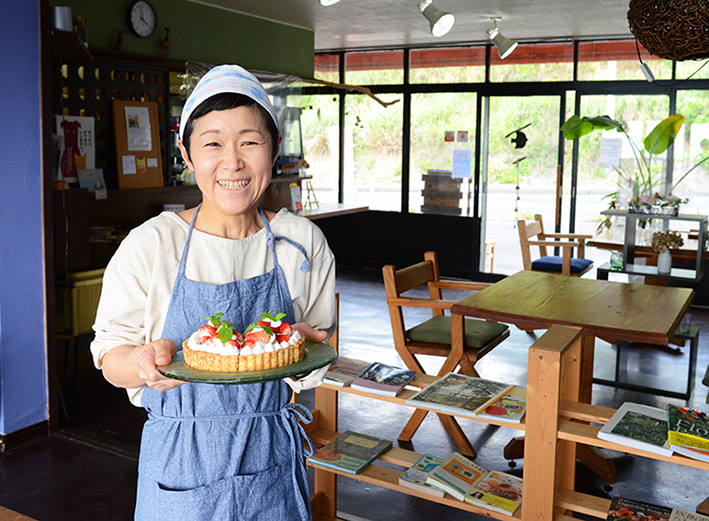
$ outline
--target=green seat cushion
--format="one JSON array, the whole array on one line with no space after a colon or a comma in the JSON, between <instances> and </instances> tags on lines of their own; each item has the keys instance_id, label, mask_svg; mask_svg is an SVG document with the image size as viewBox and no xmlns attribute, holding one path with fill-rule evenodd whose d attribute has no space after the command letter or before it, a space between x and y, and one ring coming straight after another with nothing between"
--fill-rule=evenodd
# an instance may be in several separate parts
<instances>
[{"instance_id":1,"label":"green seat cushion","mask_svg":"<svg viewBox=\"0 0 709 521\"><path fill-rule=\"evenodd\" d=\"M407 331L407 335L409 340L417 342L424 342L444 344L450 344L451 340L451 316L436 316L423 323L412 328ZM494 322L476 319L465 318L465 344L467 348L479 349L493 341L508 330L508 326Z\"/></svg>"},{"instance_id":2,"label":"green seat cushion","mask_svg":"<svg viewBox=\"0 0 709 521\"><path fill-rule=\"evenodd\" d=\"M703 379L702 382L705 386L709 387L709 367L708 365L707 370Z\"/></svg>"}]
</instances>

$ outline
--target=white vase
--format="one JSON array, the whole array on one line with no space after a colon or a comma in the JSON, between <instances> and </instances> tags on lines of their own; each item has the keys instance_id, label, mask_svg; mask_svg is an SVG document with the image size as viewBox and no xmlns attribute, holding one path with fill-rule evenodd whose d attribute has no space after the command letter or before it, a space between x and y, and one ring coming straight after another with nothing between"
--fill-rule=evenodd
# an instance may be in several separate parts
<instances>
[{"instance_id":1,"label":"white vase","mask_svg":"<svg viewBox=\"0 0 709 521\"><path fill-rule=\"evenodd\" d=\"M670 250L668 248L658 255L657 262L657 267L658 273L665 274L669 274L671 270L672 266L672 258Z\"/></svg>"}]
</instances>

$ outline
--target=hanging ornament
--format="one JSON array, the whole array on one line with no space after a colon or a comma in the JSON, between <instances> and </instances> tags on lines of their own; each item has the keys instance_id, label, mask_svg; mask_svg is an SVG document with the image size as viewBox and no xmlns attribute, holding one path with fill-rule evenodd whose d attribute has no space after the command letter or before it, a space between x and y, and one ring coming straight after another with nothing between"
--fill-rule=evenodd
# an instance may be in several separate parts
<instances>
[{"instance_id":1,"label":"hanging ornament","mask_svg":"<svg viewBox=\"0 0 709 521\"><path fill-rule=\"evenodd\" d=\"M515 207L514 209L515 217L514 222L516 223L518 215L519 210L518 205L519 207L520 195L520 163L528 157L526 156L519 158L512 163L516 168L517 176L516 189L515 187L516 195Z\"/></svg>"},{"instance_id":2,"label":"hanging ornament","mask_svg":"<svg viewBox=\"0 0 709 521\"><path fill-rule=\"evenodd\" d=\"M505 140L511 136L515 135L510 141L515 145L515 149L520 149L524 148L528 140L527 135L521 131L532 125L530 123L526 125L509 133L505 136Z\"/></svg>"}]
</instances>

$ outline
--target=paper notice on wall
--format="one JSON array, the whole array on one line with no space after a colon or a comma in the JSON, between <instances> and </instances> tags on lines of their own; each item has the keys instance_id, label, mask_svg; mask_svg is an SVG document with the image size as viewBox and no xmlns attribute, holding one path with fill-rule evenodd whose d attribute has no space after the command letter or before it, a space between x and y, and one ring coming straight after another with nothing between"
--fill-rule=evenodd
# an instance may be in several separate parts
<instances>
[{"instance_id":1,"label":"paper notice on wall","mask_svg":"<svg viewBox=\"0 0 709 521\"><path fill-rule=\"evenodd\" d=\"M459 178L470 179L471 177L472 149L457 149L453 151L453 155L452 178Z\"/></svg>"},{"instance_id":2,"label":"paper notice on wall","mask_svg":"<svg viewBox=\"0 0 709 521\"><path fill-rule=\"evenodd\" d=\"M127 156L122 156L122 166L123 174L126 175L133 174L137 174L136 158L132 154Z\"/></svg>"},{"instance_id":3,"label":"paper notice on wall","mask_svg":"<svg viewBox=\"0 0 709 521\"><path fill-rule=\"evenodd\" d=\"M455 138L455 132L453 131L445 131L444 138L445 142L453 142Z\"/></svg>"},{"instance_id":4,"label":"paper notice on wall","mask_svg":"<svg viewBox=\"0 0 709 521\"><path fill-rule=\"evenodd\" d=\"M158 159L156 158L148 158L147 161L147 167L150 168L157 168L158 166Z\"/></svg>"},{"instance_id":5,"label":"paper notice on wall","mask_svg":"<svg viewBox=\"0 0 709 521\"><path fill-rule=\"evenodd\" d=\"M152 150L151 128L148 107L126 106L125 111L127 139L127 147L129 151L148 151Z\"/></svg>"}]
</instances>

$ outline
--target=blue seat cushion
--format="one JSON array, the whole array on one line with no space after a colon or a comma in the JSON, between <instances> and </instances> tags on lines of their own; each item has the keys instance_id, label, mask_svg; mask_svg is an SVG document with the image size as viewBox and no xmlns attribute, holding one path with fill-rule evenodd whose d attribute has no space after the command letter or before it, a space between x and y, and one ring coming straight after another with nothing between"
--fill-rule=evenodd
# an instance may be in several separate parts
<instances>
[{"instance_id":1,"label":"blue seat cushion","mask_svg":"<svg viewBox=\"0 0 709 521\"><path fill-rule=\"evenodd\" d=\"M407 330L407 335L410 341L444 344L450 345L451 341L451 320L450 316L436 316L419 325ZM466 348L475 349L479 349L494 341L509 329L507 325L501 324L494 322L477 319L465 318L465 342Z\"/></svg>"},{"instance_id":2,"label":"blue seat cushion","mask_svg":"<svg viewBox=\"0 0 709 521\"><path fill-rule=\"evenodd\" d=\"M545 256L532 262L532 270L545 271L551 271L562 272L562 264L563 260L561 256ZM578 273L582 272L592 265L593 261L589 259L579 258L571 258L571 273Z\"/></svg>"}]
</instances>

